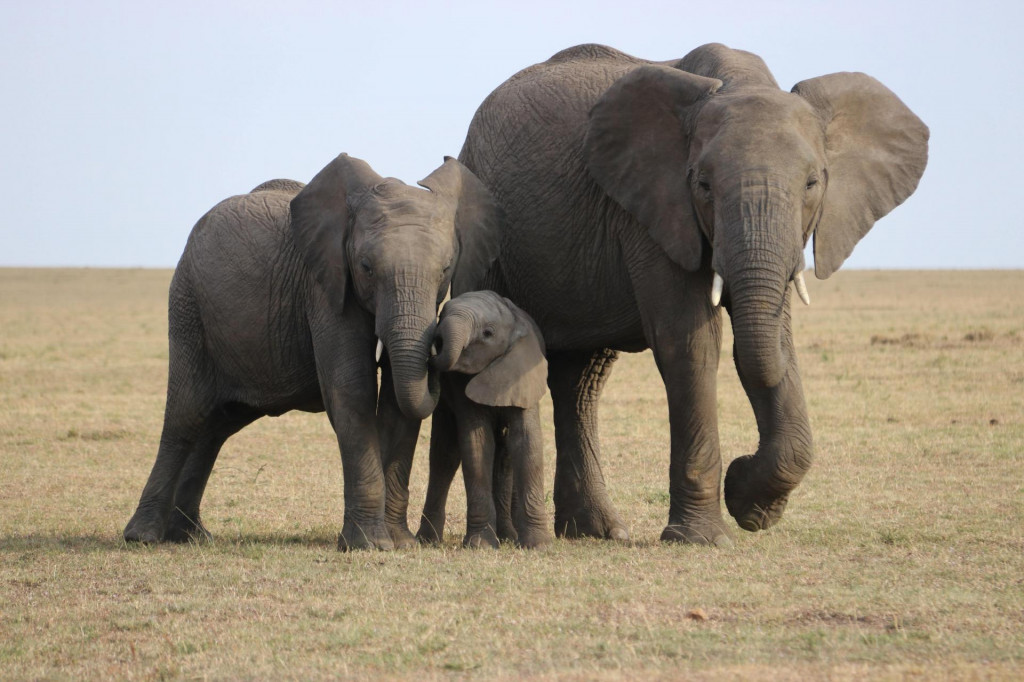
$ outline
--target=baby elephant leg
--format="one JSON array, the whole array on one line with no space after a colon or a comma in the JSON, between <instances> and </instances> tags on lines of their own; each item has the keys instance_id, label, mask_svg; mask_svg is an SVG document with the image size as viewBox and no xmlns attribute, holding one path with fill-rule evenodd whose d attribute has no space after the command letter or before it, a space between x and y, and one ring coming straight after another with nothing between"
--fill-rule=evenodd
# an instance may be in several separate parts
<instances>
[{"instance_id":1,"label":"baby elephant leg","mask_svg":"<svg viewBox=\"0 0 1024 682\"><path fill-rule=\"evenodd\" d=\"M500 433L496 433L493 472L493 494L496 511L496 528L499 541L518 542L518 534L514 520L514 473L505 443L506 439Z\"/></svg>"},{"instance_id":2,"label":"baby elephant leg","mask_svg":"<svg viewBox=\"0 0 1024 682\"><path fill-rule=\"evenodd\" d=\"M549 544L553 539L552 527L546 512L543 484L543 449L538 406L525 409L509 408L508 428L505 445L513 471L515 493L513 515L518 537L517 542L521 547L536 548Z\"/></svg>"},{"instance_id":3,"label":"baby elephant leg","mask_svg":"<svg viewBox=\"0 0 1024 682\"><path fill-rule=\"evenodd\" d=\"M465 547L498 547L499 543L496 530L496 512L492 489L495 442L493 423L478 411L474 414L466 415L458 424L459 443L467 498L467 530L463 542Z\"/></svg>"}]
</instances>

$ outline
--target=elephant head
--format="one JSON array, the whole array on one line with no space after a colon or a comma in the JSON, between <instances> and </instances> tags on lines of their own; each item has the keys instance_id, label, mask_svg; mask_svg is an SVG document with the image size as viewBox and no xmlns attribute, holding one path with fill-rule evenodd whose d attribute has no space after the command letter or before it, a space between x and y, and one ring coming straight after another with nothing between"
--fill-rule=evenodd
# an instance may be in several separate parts
<instances>
[{"instance_id":1,"label":"elephant head","mask_svg":"<svg viewBox=\"0 0 1024 682\"><path fill-rule=\"evenodd\" d=\"M463 294L448 302L442 311L435 338L437 354L433 364L442 371L452 371L473 375L466 388L466 396L480 405L528 408L536 404L546 391L547 365L541 333L532 319L510 301L490 291L478 291Z\"/></svg>"},{"instance_id":2,"label":"elephant head","mask_svg":"<svg viewBox=\"0 0 1024 682\"><path fill-rule=\"evenodd\" d=\"M592 108L584 155L591 175L612 198L635 217L675 263L691 272L710 265L711 302L725 301L733 321L737 366L746 384L770 387L780 384L788 367L788 285L791 280L805 303L809 302L803 279L803 248L813 233L816 275L823 280L836 271L873 224L913 193L927 163L928 128L885 86L863 73L838 73L800 82L788 93L780 90L765 64L755 55L713 44L698 48L672 66L650 64L633 69L614 82Z\"/></svg>"},{"instance_id":3,"label":"elephant head","mask_svg":"<svg viewBox=\"0 0 1024 682\"><path fill-rule=\"evenodd\" d=\"M340 317L348 306L358 306L374 316L378 358L385 347L391 365L395 394L399 407L408 418L423 419L433 411L438 398L438 384L428 367L438 307L452 282L477 281L497 256L499 222L495 204L484 186L455 159L446 157L444 164L419 183L424 189L409 186L393 178L382 178L365 162L342 153L322 170L291 200L290 219L293 238L306 266L324 292L332 309L329 313Z\"/></svg>"}]
</instances>

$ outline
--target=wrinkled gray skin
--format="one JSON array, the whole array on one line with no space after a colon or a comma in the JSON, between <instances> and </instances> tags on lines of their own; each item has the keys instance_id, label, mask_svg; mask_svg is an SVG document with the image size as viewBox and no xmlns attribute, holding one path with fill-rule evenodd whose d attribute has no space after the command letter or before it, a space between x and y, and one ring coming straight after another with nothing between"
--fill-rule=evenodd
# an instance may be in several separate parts
<instances>
[{"instance_id":1,"label":"wrinkled gray skin","mask_svg":"<svg viewBox=\"0 0 1024 682\"><path fill-rule=\"evenodd\" d=\"M442 400L433 415L430 454L430 477L421 525L416 536L425 542L439 542L443 535L447 494L454 475L461 461L467 496L467 528L463 543L467 547L498 547L499 539L509 539L526 548L537 548L553 540L544 509L543 472L543 449L538 402L546 391L547 366L542 338L534 322L510 301L490 291L469 292L450 300L442 311L435 336L435 367L442 371Z\"/></svg>"},{"instance_id":2,"label":"wrinkled gray skin","mask_svg":"<svg viewBox=\"0 0 1024 682\"><path fill-rule=\"evenodd\" d=\"M628 532L609 500L599 463L596 403L618 352L652 349L667 392L671 426L670 509L662 539L727 545L731 538L720 512L721 463L716 410L716 378L721 340L721 315L711 296L714 272L725 280L721 299L734 324L734 362L755 414L759 435L757 453L733 460L725 477L725 504L742 528L753 531L774 525L812 460L812 441L791 332L789 283L804 270L803 247L813 234L816 276L830 277L874 223L913 193L926 165L928 129L889 89L862 73L841 73L805 80L785 93L758 56L710 43L679 60L655 64L596 44L573 47L513 76L486 99L473 118L460 158L490 189L506 218L499 261L478 288L492 289L512 299L535 319L546 339L558 451L554 491L556 533L625 539Z\"/></svg>"},{"instance_id":3,"label":"wrinkled gray skin","mask_svg":"<svg viewBox=\"0 0 1024 682\"><path fill-rule=\"evenodd\" d=\"M437 309L452 281L479 277L494 255L496 241L493 201L477 180L452 158L414 188L376 174L364 161L341 154L306 185L278 179L217 204L194 227L171 283L169 306L169 378L163 431L157 458L136 511L123 533L126 541L182 541L209 536L199 517L200 501L220 447L229 436L263 415L279 415L289 410L326 411L337 435L343 463L345 514L338 548L391 547L416 543L403 517L392 511L401 498L385 503L386 489L406 490L410 461L399 456L382 460L381 453L412 451L422 419L432 412L440 395L437 371L427 371ZM378 337L385 347L379 401L375 349Z\"/></svg>"}]
</instances>

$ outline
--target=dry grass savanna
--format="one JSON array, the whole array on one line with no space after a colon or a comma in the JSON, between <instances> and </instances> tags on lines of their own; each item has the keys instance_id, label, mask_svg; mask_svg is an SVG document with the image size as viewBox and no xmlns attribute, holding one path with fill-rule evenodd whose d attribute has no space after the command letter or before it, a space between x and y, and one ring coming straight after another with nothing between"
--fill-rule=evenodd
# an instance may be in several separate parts
<instances>
[{"instance_id":1,"label":"dry grass savanna","mask_svg":"<svg viewBox=\"0 0 1024 682\"><path fill-rule=\"evenodd\" d=\"M169 271L2 269L0 287L0 678L249 678L438 677L826 679L1021 678L1024 666L1024 272L842 272L825 282L811 281L812 306L793 313L818 458L779 526L758 535L736 530L736 547L726 550L661 544L656 540L667 518L667 414L663 390L649 354L624 355L615 368L601 408L604 471L612 496L632 532L634 542L560 541L542 552L462 550L464 496L454 487L445 545L393 553L335 551L342 516L341 471L335 440L324 415L293 414L261 421L232 438L221 453L204 500L204 517L215 541L185 546L126 546L120 538L153 461L161 424L167 360L165 308ZM725 463L757 445L752 413L736 378L727 341L720 370L721 441ZM428 425L424 427L413 475L413 516L424 498ZM548 505L554 453L550 423L546 420Z\"/></svg>"}]
</instances>

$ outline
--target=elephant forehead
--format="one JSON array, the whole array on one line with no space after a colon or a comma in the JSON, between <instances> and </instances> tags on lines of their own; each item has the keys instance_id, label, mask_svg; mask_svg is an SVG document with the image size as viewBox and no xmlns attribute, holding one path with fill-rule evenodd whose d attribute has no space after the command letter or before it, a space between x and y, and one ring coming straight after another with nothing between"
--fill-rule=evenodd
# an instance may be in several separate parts
<instances>
[{"instance_id":1,"label":"elephant forehead","mask_svg":"<svg viewBox=\"0 0 1024 682\"><path fill-rule=\"evenodd\" d=\"M410 186L392 178L388 178L365 194L355 208L358 216L369 229L377 229L406 224L416 224L454 231L454 211L447 201L428 190Z\"/></svg>"},{"instance_id":2,"label":"elephant forehead","mask_svg":"<svg viewBox=\"0 0 1024 682\"><path fill-rule=\"evenodd\" d=\"M767 165L776 167L788 161L819 163L824 147L824 131L820 120L812 108L800 96L765 88L753 92L735 93L713 98L704 108L698 120L696 136L703 159L717 164L764 165L766 158L772 161Z\"/></svg>"},{"instance_id":3,"label":"elephant forehead","mask_svg":"<svg viewBox=\"0 0 1024 682\"><path fill-rule=\"evenodd\" d=\"M465 293L448 302L442 312L442 316L457 314L467 315L478 325L496 322L505 318L511 321L513 317L503 299L495 293L490 291L479 291Z\"/></svg>"},{"instance_id":4,"label":"elephant forehead","mask_svg":"<svg viewBox=\"0 0 1024 682\"><path fill-rule=\"evenodd\" d=\"M792 133L807 134L822 130L821 121L812 107L802 97L773 88L751 88L711 97L703 108L698 119L698 133L728 134L762 136Z\"/></svg>"}]
</instances>

